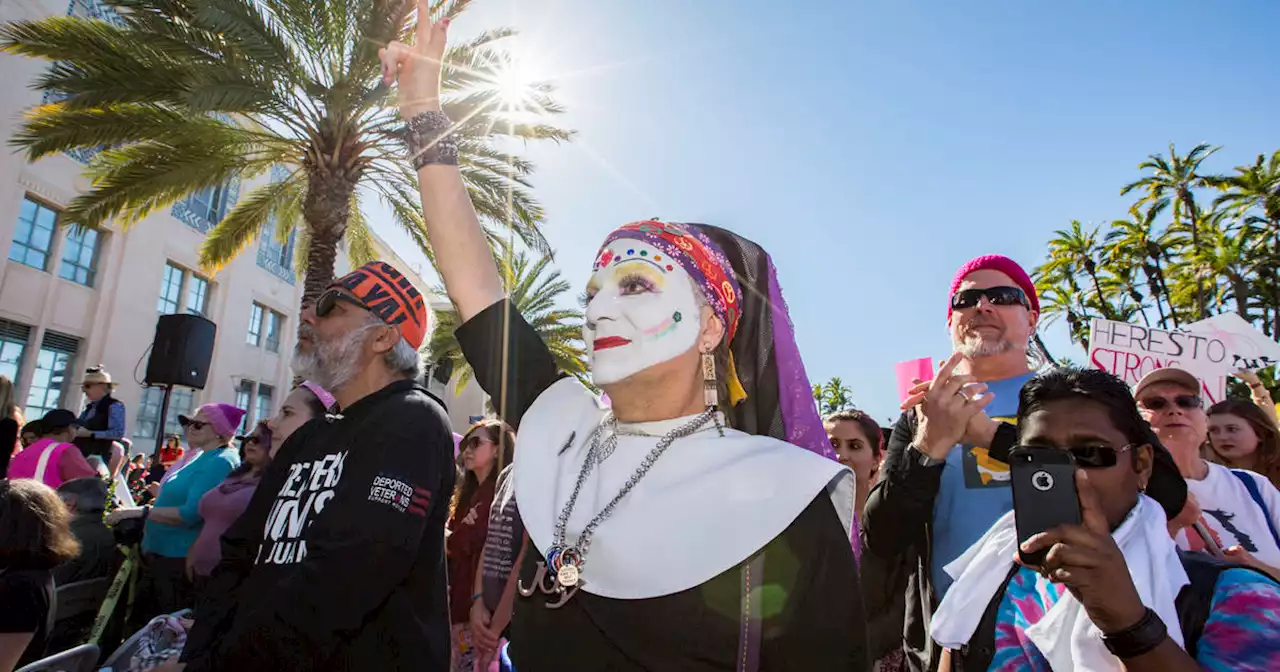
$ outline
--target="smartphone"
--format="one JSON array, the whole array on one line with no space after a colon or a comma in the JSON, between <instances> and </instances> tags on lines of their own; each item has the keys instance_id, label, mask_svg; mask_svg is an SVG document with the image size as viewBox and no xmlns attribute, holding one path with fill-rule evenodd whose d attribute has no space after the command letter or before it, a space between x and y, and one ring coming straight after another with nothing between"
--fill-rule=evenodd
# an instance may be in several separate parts
<instances>
[{"instance_id":1,"label":"smartphone","mask_svg":"<svg viewBox=\"0 0 1280 672\"><path fill-rule=\"evenodd\" d=\"M1019 547L1019 558L1025 564L1035 567L1043 565L1048 549L1028 554L1021 551L1021 544L1034 535L1064 524L1080 524L1082 520L1075 480L1076 465L1071 453L1054 449L1020 446L1010 452L1011 487Z\"/></svg>"}]
</instances>

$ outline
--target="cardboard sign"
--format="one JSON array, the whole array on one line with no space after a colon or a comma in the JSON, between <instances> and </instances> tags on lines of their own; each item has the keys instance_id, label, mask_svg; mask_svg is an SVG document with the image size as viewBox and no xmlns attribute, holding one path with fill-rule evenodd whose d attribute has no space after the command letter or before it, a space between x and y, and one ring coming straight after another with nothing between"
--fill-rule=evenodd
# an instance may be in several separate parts
<instances>
[{"instance_id":1,"label":"cardboard sign","mask_svg":"<svg viewBox=\"0 0 1280 672\"><path fill-rule=\"evenodd\" d=\"M1280 363L1280 345L1261 332L1237 313L1225 313L1192 324L1187 326L1187 330L1208 336L1225 344L1229 357L1221 363L1225 366L1220 372L1230 374L1241 369L1257 371Z\"/></svg>"},{"instance_id":2,"label":"cardboard sign","mask_svg":"<svg viewBox=\"0 0 1280 672\"><path fill-rule=\"evenodd\" d=\"M1111 372L1133 387L1145 375L1154 370L1167 367L1177 367L1189 372L1200 380L1203 394L1210 405L1226 398L1226 375L1235 370L1230 368L1233 360L1232 350L1225 341L1212 333L1181 330L1169 330L1109 320L1094 318L1091 324L1088 355L1091 366Z\"/></svg>"}]
</instances>

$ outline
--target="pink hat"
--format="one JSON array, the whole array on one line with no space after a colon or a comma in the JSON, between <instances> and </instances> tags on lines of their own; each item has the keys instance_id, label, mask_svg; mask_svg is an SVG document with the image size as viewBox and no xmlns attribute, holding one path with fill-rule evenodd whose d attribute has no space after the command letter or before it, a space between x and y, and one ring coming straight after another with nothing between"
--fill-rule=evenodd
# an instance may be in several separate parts
<instances>
[{"instance_id":1,"label":"pink hat","mask_svg":"<svg viewBox=\"0 0 1280 672\"><path fill-rule=\"evenodd\" d=\"M1005 256L992 254L977 257L962 265L953 278L948 296L948 319L951 314L950 299L958 290L965 277L971 273L980 270L993 270L1003 273L1011 278L1026 295L1032 311L1040 312L1040 304L1035 286L1028 274L1018 263Z\"/></svg>"},{"instance_id":2,"label":"pink hat","mask_svg":"<svg viewBox=\"0 0 1280 672\"><path fill-rule=\"evenodd\" d=\"M208 403L199 407L193 415L203 412L210 422L211 427L219 437L234 437L246 411L229 404L219 403ZM179 419L185 424L191 422L191 417L180 415Z\"/></svg>"}]
</instances>

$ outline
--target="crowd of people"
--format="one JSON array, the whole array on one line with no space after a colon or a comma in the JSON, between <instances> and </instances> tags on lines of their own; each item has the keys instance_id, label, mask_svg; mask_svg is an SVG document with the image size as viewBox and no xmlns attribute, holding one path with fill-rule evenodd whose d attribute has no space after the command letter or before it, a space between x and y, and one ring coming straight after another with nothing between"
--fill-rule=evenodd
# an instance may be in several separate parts
<instances>
[{"instance_id":1,"label":"crowd of people","mask_svg":"<svg viewBox=\"0 0 1280 672\"><path fill-rule=\"evenodd\" d=\"M184 434L152 458L123 460L124 412L100 367L86 373L84 414L59 409L30 424L12 417L16 445L0 495L0 671L45 654L57 586L109 575L128 563L115 542L140 534L138 591L129 628L154 635L121 669L154 670L737 670L1087 670L1280 670L1280 439L1273 402L1256 375L1241 372L1253 395L1205 407L1200 380L1177 367L1151 371L1132 389L1106 371L1044 365L1030 347L1041 313L1036 287L1017 261L993 254L969 260L954 274L945 320L955 350L928 380L915 381L891 430L854 408L819 418L771 256L757 244L721 227L646 220L607 233L587 283L584 333L594 389L563 370L508 297L459 172L451 122L439 107L439 78L449 22L420 22L413 46L394 42L381 51L384 81L397 84L429 240L461 324L455 336L497 414L455 435L442 400L422 386L419 354L430 320L424 298L393 265L374 261L337 280L303 308L292 368L300 380L273 417L236 437L245 410L213 402L180 419ZM132 504L111 495L119 471Z\"/></svg>"}]
</instances>

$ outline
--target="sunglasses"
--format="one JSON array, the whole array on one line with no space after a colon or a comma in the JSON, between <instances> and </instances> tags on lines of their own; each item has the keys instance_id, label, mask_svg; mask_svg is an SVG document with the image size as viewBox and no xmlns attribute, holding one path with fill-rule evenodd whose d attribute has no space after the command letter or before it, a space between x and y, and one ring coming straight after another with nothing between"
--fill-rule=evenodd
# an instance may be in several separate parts
<instances>
[{"instance_id":1,"label":"sunglasses","mask_svg":"<svg viewBox=\"0 0 1280 672\"><path fill-rule=\"evenodd\" d=\"M486 437L482 437L477 435L473 435L463 439L459 445L459 452L461 452L471 448L476 447L482 442L487 442L490 440Z\"/></svg>"},{"instance_id":2,"label":"sunglasses","mask_svg":"<svg viewBox=\"0 0 1280 672\"><path fill-rule=\"evenodd\" d=\"M1201 408L1203 404L1203 400L1197 395L1187 394L1185 395L1178 395L1171 400L1165 397L1154 397L1142 399L1138 401L1138 405L1146 410L1155 411L1161 411L1167 409L1172 404L1184 410L1189 410Z\"/></svg>"},{"instance_id":3,"label":"sunglasses","mask_svg":"<svg viewBox=\"0 0 1280 672\"><path fill-rule=\"evenodd\" d=\"M1040 448L1046 447L1061 450L1070 454L1074 463L1078 466L1085 469L1108 468L1116 465L1120 454L1128 451L1133 448L1135 444L1128 444L1118 449L1107 446L1082 446L1063 448L1056 446L1033 446ZM1019 446L1014 449L1023 447Z\"/></svg>"},{"instance_id":4,"label":"sunglasses","mask_svg":"<svg viewBox=\"0 0 1280 672\"><path fill-rule=\"evenodd\" d=\"M350 295L342 292L336 289L329 289L322 293L317 299L314 305L314 311L317 317L324 317L331 313L334 308L339 301L348 303L363 310L369 310L369 307L361 301Z\"/></svg>"},{"instance_id":5,"label":"sunglasses","mask_svg":"<svg viewBox=\"0 0 1280 672\"><path fill-rule=\"evenodd\" d=\"M179 423L182 427L199 430L211 424L210 422L194 420L183 418L179 418Z\"/></svg>"},{"instance_id":6,"label":"sunglasses","mask_svg":"<svg viewBox=\"0 0 1280 672\"><path fill-rule=\"evenodd\" d=\"M986 297L990 304L994 306L1006 306L1021 305L1029 308L1030 305L1025 294L1020 288L1008 286L998 286L984 289L967 289L956 292L951 298L951 306L953 310L967 309L978 305L981 298Z\"/></svg>"}]
</instances>

